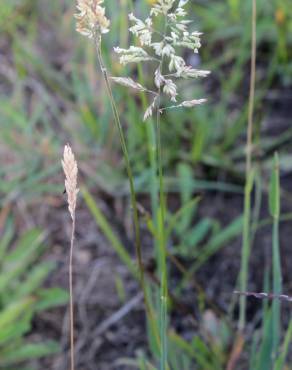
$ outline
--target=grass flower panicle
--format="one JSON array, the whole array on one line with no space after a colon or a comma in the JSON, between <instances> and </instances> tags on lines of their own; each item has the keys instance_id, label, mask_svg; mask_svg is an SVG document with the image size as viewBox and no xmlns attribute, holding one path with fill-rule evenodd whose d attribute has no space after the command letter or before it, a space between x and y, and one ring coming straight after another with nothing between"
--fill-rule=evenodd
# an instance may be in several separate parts
<instances>
[{"instance_id":1,"label":"grass flower panicle","mask_svg":"<svg viewBox=\"0 0 292 370\"><path fill-rule=\"evenodd\" d=\"M72 220L74 219L76 206L77 196L79 190L77 187L77 182L78 166L71 148L69 145L65 145L62 164L66 179L65 180L65 186L68 199L68 206L69 210Z\"/></svg>"},{"instance_id":2,"label":"grass flower panicle","mask_svg":"<svg viewBox=\"0 0 292 370\"><path fill-rule=\"evenodd\" d=\"M77 0L77 7L78 13L75 14L75 17L77 20L76 30L81 34L92 39L93 39L96 32L100 34L109 32L110 22L105 15L105 8L101 6L103 4L103 0Z\"/></svg>"},{"instance_id":3,"label":"grass flower panicle","mask_svg":"<svg viewBox=\"0 0 292 370\"><path fill-rule=\"evenodd\" d=\"M69 267L69 279L70 301L70 346L71 364L70 369L75 370L74 342L74 308L73 285L73 254L75 234L75 212L76 208L77 196L79 190L77 187L77 181L78 169L77 162L70 146L67 144L64 148L64 152L63 157L62 164L65 175L65 187L68 199L68 206L70 214L72 219L71 238L70 244Z\"/></svg>"},{"instance_id":4,"label":"grass flower panicle","mask_svg":"<svg viewBox=\"0 0 292 370\"><path fill-rule=\"evenodd\" d=\"M149 17L144 21L137 18L133 13L129 14L129 20L134 24L128 30L139 39L139 46L131 46L127 49L122 49L118 47L114 48L115 52L120 55L120 63L124 65L132 63L151 61L158 64L154 74L154 83L158 91L155 95L160 96L161 92L169 99L173 102L177 102L178 91L176 80L180 78L185 79L204 77L208 76L209 71L196 69L188 65L183 57L179 55L178 49L185 48L190 49L196 54L201 46L200 38L201 33L196 31L192 32L189 29L190 20L186 19L187 13L184 7L188 2L188 0L180 0L178 3L174 0L159 0L151 8ZM147 109L144 115L144 120L152 115L155 107L161 112L169 108L174 108L174 106L161 108L156 105L161 100L154 97L153 101ZM192 107L205 101L204 99L179 102L176 107ZM156 30L154 27L156 17L162 17L164 25L164 30ZM122 78L113 78L114 81L125 86L128 83ZM152 92L143 86L143 91ZM141 90L141 84L136 89ZM135 88L132 83L131 87Z\"/></svg>"},{"instance_id":5,"label":"grass flower panicle","mask_svg":"<svg viewBox=\"0 0 292 370\"><path fill-rule=\"evenodd\" d=\"M153 58L141 47L130 46L130 48L128 49L124 49L119 47L113 48L116 53L121 55L120 58L120 62L123 66L124 65L131 63L136 63L144 61L156 60Z\"/></svg>"},{"instance_id":6,"label":"grass flower panicle","mask_svg":"<svg viewBox=\"0 0 292 370\"><path fill-rule=\"evenodd\" d=\"M74 16L78 19L77 26L77 31L93 39L96 47L98 63L102 74L110 103L116 127L118 131L121 146L124 158L129 184L131 199L131 203L133 211L133 220L135 232L135 245L137 258L139 269L139 281L144 294L146 309L148 313L151 308L147 300L146 292L144 282L144 268L142 258L142 250L140 234L139 216L133 175L125 137L117 106L115 102L110 82L110 79L125 86L144 91L144 87L130 78L114 78L110 76L103 59L102 50L101 46L102 42L101 34L109 31L110 22L105 16L105 9L101 5L104 0L77 0L77 8L80 13ZM132 47L131 52L136 55L140 53L140 58L146 57L143 48ZM116 51L123 54L124 50L120 48Z\"/></svg>"}]
</instances>

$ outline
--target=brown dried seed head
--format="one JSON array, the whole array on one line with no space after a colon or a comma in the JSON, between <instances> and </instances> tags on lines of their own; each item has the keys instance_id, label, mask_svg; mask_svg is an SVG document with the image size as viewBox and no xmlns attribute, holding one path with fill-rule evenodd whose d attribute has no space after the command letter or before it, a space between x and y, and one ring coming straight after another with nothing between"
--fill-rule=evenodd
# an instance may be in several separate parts
<instances>
[{"instance_id":1,"label":"brown dried seed head","mask_svg":"<svg viewBox=\"0 0 292 370\"><path fill-rule=\"evenodd\" d=\"M68 206L70 214L73 220L75 216L76 203L77 199L77 195L79 190L77 187L77 179L78 169L76 160L70 146L67 144L64 149L64 153L62 163L63 168L65 175L65 187L68 199Z\"/></svg>"}]
</instances>

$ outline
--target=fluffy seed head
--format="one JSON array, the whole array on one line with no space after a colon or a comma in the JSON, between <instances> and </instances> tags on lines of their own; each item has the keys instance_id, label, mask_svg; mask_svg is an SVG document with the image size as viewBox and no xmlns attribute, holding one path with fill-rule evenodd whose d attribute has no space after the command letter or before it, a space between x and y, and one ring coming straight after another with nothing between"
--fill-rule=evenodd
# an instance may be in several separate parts
<instances>
[{"instance_id":1,"label":"fluffy seed head","mask_svg":"<svg viewBox=\"0 0 292 370\"><path fill-rule=\"evenodd\" d=\"M69 210L72 220L74 219L76 206L77 196L79 190L77 187L77 179L78 169L76 160L70 146L67 144L64 148L64 152L63 157L62 164L65 175L65 187L68 199L68 206Z\"/></svg>"},{"instance_id":2,"label":"fluffy seed head","mask_svg":"<svg viewBox=\"0 0 292 370\"><path fill-rule=\"evenodd\" d=\"M105 15L105 8L100 5L103 4L103 0L77 0L77 10L78 12L74 15L77 20L76 30L81 34L89 38L93 38L96 31L100 33L107 33L109 30L110 22Z\"/></svg>"},{"instance_id":3,"label":"fluffy seed head","mask_svg":"<svg viewBox=\"0 0 292 370\"><path fill-rule=\"evenodd\" d=\"M154 84L156 88L155 96L144 114L144 121L151 116L157 108L162 114L166 109L183 108L191 108L205 102L205 99L192 100L179 102L175 105L160 107L160 99L156 98L162 94L171 101L176 102L181 100L179 93L177 82L180 79L187 79L205 77L211 72L197 69L187 64L184 55L180 55L182 47L188 49L197 54L201 46L200 37L201 33L197 31L192 31L190 24L193 22L185 18L188 14L185 7L189 0L148 0L152 5L149 16L144 20L137 18L133 13L129 14L129 19L132 25L129 30L138 40L137 46L132 45L127 49L117 47L113 49L119 55L120 63L124 65L131 63L148 62L152 61L159 65L154 74ZM135 81L124 78L114 78L114 82L142 90ZM144 91L153 94L153 88L149 89L142 87ZM159 24L165 24L164 30ZM156 22L154 18L158 18Z\"/></svg>"}]
</instances>

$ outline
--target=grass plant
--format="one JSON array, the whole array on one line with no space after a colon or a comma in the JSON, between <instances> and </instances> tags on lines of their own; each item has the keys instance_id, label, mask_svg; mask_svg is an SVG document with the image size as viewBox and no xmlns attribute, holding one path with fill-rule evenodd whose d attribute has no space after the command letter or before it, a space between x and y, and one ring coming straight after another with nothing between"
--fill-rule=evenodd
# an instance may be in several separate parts
<instances>
[{"instance_id":1,"label":"grass plant","mask_svg":"<svg viewBox=\"0 0 292 370\"><path fill-rule=\"evenodd\" d=\"M27 335L32 329L34 321L39 314L52 308L65 305L69 298L66 291L56 287L46 288L42 287L44 282L52 272L56 270L56 265L51 261L41 261L40 259L46 250L44 243L46 237L45 233L36 228L22 234L18 239L14 240L15 226L15 222L9 214L7 220L4 224L3 232L0 238L0 323L1 330L0 337L0 369L9 370L23 368L25 362L44 357L48 357L60 352L60 348L57 342L47 340L43 341L39 340L38 341L28 340Z\"/></svg>"},{"instance_id":2,"label":"grass plant","mask_svg":"<svg viewBox=\"0 0 292 370\"><path fill-rule=\"evenodd\" d=\"M273 259L272 257L273 265L273 293L279 296L282 292L282 282L281 263L280 256L279 233L280 202L280 191L279 168L279 160L277 154L275 154L273 165L273 169L270 183L269 200L270 213L273 220L273 234L272 239ZM272 314L273 330L272 328L273 346L272 355L274 360L276 358L279 345L280 342L281 330L280 300L274 299L272 303Z\"/></svg>"},{"instance_id":3,"label":"grass plant","mask_svg":"<svg viewBox=\"0 0 292 370\"><path fill-rule=\"evenodd\" d=\"M70 343L71 365L71 370L75 370L75 360L74 337L74 302L73 279L73 260L74 244L75 236L76 214L76 209L77 195L79 191L77 187L77 182L78 166L71 148L69 145L65 145L64 152L62 163L63 168L65 175L65 189L68 199L68 207L72 222L70 245L69 270L69 280L70 302Z\"/></svg>"},{"instance_id":4,"label":"grass plant","mask_svg":"<svg viewBox=\"0 0 292 370\"><path fill-rule=\"evenodd\" d=\"M285 119L286 95L291 83L291 44L292 16L290 0L252 0L160 1L78 1L77 20L79 31L94 42L96 49L74 36L71 25L72 2L64 0L64 14L60 10L60 1L13 0L3 3L0 12L1 43L8 52L1 50L0 77L0 123L1 127L0 190L0 228L6 209L13 208L18 223L22 218L23 207L37 204L58 207L63 187L54 181L60 170L59 153L65 137L85 158L79 166L86 183L81 190L83 199L98 227L133 277L142 287L145 299L148 348L138 353L136 358L122 358L118 363L130 369L216 370L225 368L235 370L237 365L256 370L282 370L288 368L291 339L291 320L281 320L281 307L291 304L291 297L283 293L280 257L280 225L291 221L291 212L280 214L280 201L290 201L289 191L283 189L280 194L279 167L286 169L287 177L291 168L291 155L289 150L292 134L291 126L280 123ZM6 232L0 243L1 268L0 280L0 319L5 321L6 310L16 310L8 296L30 298L33 287L50 269L47 265L36 266L30 273L7 258ZM173 12L178 5L194 18L197 27L204 32L204 46L198 56L180 45L174 54L169 47L159 56L159 42L171 36L164 34L165 12L146 18L149 10ZM237 255L232 247L242 232L242 249L239 282L240 296L228 308L228 291L215 299L209 281L202 281L202 276L213 275L213 268L224 254ZM111 204L102 203L106 199L130 199L137 264L117 228L95 198L95 188L103 198L100 202L111 210ZM274 229L271 235L272 257L271 270L266 266L262 292L249 292L249 261L257 257L262 244L255 244L255 251L251 253L257 231L267 234L269 224ZM10 325L5 326L0 338L0 360L7 356L0 368L14 370L18 364L12 364L13 358L19 360L56 350L55 344L47 349L42 345L32 347L22 335L20 348L4 350ZM178 79L177 70L168 71L170 61L181 63L181 54L187 63L206 66L213 76L206 80L207 94L199 83ZM226 200L226 207L244 192L244 206L229 223L229 212L217 218L217 213L203 208L210 195ZM74 327L72 265L75 218L73 222L70 257L71 365L74 369ZM49 300L65 299L56 291L45 293L37 286L38 307L50 306ZM264 299L262 307L255 309L258 314L262 310L261 320L247 316L247 299ZM241 336L231 352L234 325L233 305L240 300L238 331ZM181 315L176 304L192 298L192 314ZM276 150L281 154L279 160L275 155L270 190L265 185L265 178L271 171L271 157ZM172 315L182 324L189 319L187 331L173 332ZM112 49L118 45L117 51L123 63L129 58L146 58L138 63L118 64ZM23 315L14 331L21 330L20 325L30 327L27 311L19 300ZM153 256L158 268L150 273L144 270L149 254ZM271 218L261 219L267 193L270 199ZM211 333L203 320L209 310L213 311ZM205 95L209 103L188 110L190 105L197 105ZM33 249L34 240L25 243L28 252ZM21 275L26 277L16 290L13 281L22 281ZM95 68L96 57L100 68L100 80ZM277 114L278 125L269 122ZM149 237L152 238L153 251L149 251ZM132 235L125 226L127 237L132 240ZM17 239L17 230L12 230L13 239ZM242 138L247 134L246 145L242 145ZM47 38L40 31L44 24ZM144 237L147 251L144 256ZM252 26L245 20L252 18ZM249 93L247 77L250 73ZM115 127L109 125L113 117ZM120 296L126 299L122 288Z\"/></svg>"},{"instance_id":5,"label":"grass plant","mask_svg":"<svg viewBox=\"0 0 292 370\"><path fill-rule=\"evenodd\" d=\"M142 258L142 252L140 232L138 209L134 184L134 180L132 171L127 147L124 133L110 83L110 77L104 62L102 54L102 34L109 32L110 22L104 15L105 9L100 5L103 1L96 2L96 4L86 1L81 0L77 2L77 8L79 12L75 15L77 19L77 31L86 36L93 39L95 42L99 67L102 73L107 92L111 106L114 119L119 136L121 146L126 166L126 169L129 182L131 198L131 203L133 210L133 217L135 232L135 240L137 260L139 266L140 282L143 289L144 285L144 270Z\"/></svg>"},{"instance_id":6,"label":"grass plant","mask_svg":"<svg viewBox=\"0 0 292 370\"><path fill-rule=\"evenodd\" d=\"M119 114L110 85L110 79L119 84L139 91L142 95L142 102L146 103L145 94L149 94L153 98L144 115L144 120L150 119L156 111L156 127L151 119L150 130L147 130L150 144L150 162L152 166L152 210L154 210L154 223L150 222L157 244L157 255L160 278L160 312L159 316L160 336L160 370L168 368L167 360L168 332L167 328L168 290L166 221L166 201L164 185L162 145L160 118L161 114L168 110L184 107L188 108L203 103L205 99L184 101L176 104L176 98L178 94L176 84L169 77L183 78L205 77L209 72L192 69L185 64L184 60L175 54L175 46L182 45L196 49L200 47L199 33L187 33L186 25L177 19L187 14L183 8L187 2L181 0L176 9L173 1L161 0L151 8L150 16L144 21L136 18L132 12L129 17L133 25L129 30L139 39L141 47L132 46L127 49L118 47L114 49L120 56L121 65L140 62L156 62L157 66L154 74L155 89L148 88L128 77L110 77L102 59L101 40L101 33L109 31L109 22L104 14L104 8L101 7L102 1L99 2L96 9L91 8L88 2L79 1L79 10L82 11L82 3L89 8L85 9L88 13L92 12L97 22L79 26L78 31L94 39L96 43L98 58L118 130L130 185L131 200L134 211L134 221L138 262L140 271L143 275L143 266L140 239L139 222L133 176L125 137L121 123ZM255 98L256 64L256 45L257 5L255 0L252 0L251 69L248 115L248 120L246 154L246 181L244 197L243 234L243 239L240 278L240 286L241 292L246 292L248 277L248 266L249 262L252 236L251 227L251 196L255 179L255 172L252 167L252 162ZM98 215L97 222L111 239L113 234L108 224L105 229L106 222L101 214L93 204L91 197L86 190L85 199L90 202L90 208L94 207L94 214ZM241 294L240 303L239 333L243 333L246 322L246 294ZM131 266L130 259L125 253L124 247L115 241L118 253L128 266ZM198 261L185 276L185 281L189 280L191 276L204 260L201 255ZM157 30L154 18L161 15L164 25L161 30ZM174 104L162 107L162 91ZM230 6L234 15L238 10L238 5L232 2ZM154 33L163 38L161 43L152 40ZM171 37L167 36L168 26L175 30ZM169 74L165 74L166 58L169 62ZM214 247L210 247L211 255L218 247L216 242ZM138 74L142 79L142 69L138 65ZM182 29L185 33L183 37L189 38L180 40ZM78 18L84 21L85 11L83 15ZM273 347L278 348L279 340ZM154 53L148 51L153 47ZM206 261L210 256L208 252Z\"/></svg>"},{"instance_id":7,"label":"grass plant","mask_svg":"<svg viewBox=\"0 0 292 370\"><path fill-rule=\"evenodd\" d=\"M254 106L255 94L256 72L256 31L257 7L256 0L252 0L252 32L251 55L251 67L250 82L249 105L246 152L246 180L244 198L244 211L243 234L241 265L240 278L240 288L243 292L247 290L248 274L248 267L250 255L251 243L251 194L254 183L254 172L252 168L253 132L253 124ZM243 331L245 326L246 316L246 297L241 295L240 302L240 307L239 330Z\"/></svg>"},{"instance_id":8,"label":"grass plant","mask_svg":"<svg viewBox=\"0 0 292 370\"><path fill-rule=\"evenodd\" d=\"M142 251L140 231L138 208L134 183L134 179L124 133L119 114L113 94L110 82L110 76L104 63L102 53L102 34L108 32L109 30L110 23L104 15L105 9L101 6L103 1L94 2L79 0L77 4L77 8L79 12L75 15L77 19L77 31L84 35L94 39L96 47L97 55L99 66L103 76L115 123L118 132L123 155L126 167L130 190L131 200L131 204L133 211L133 217L135 233L135 243L138 266L139 282L144 295L144 300L147 313L152 331L156 339L157 345L160 346L160 339L157 332L153 310L148 299L144 278L144 268L142 258ZM125 254L123 249L120 245L119 250L119 254L123 256L122 259L125 259ZM102 221L102 226L106 225L105 220L100 217L98 217L97 221ZM97 208L95 208L95 217L98 215ZM89 200L89 193L85 199ZM110 231L109 226L105 230ZM114 243L117 247L118 243Z\"/></svg>"},{"instance_id":9,"label":"grass plant","mask_svg":"<svg viewBox=\"0 0 292 370\"><path fill-rule=\"evenodd\" d=\"M131 46L127 49L115 48L116 53L120 55L120 64L125 65L140 62L155 62L154 88L148 88L127 77L112 78L114 81L120 84L152 95L152 101L146 110L144 116L144 121L156 114L155 141L155 160L158 171L159 197L158 195L159 204L155 218L158 238L158 269L160 277L160 317L159 321L161 346L160 351L160 370L167 370L167 322L168 292L167 253L165 222L166 203L164 185L160 115L167 110L184 107L190 108L203 103L204 99L177 102L177 86L173 78L181 78L188 79L208 76L209 72L195 69L187 65L183 58L176 54L175 48L184 46L197 52L201 45L198 32L188 32L187 26L188 20L185 24L183 19L187 14L184 7L188 1L180 1L177 5L173 0L168 1L159 1L151 8L149 17L144 21L137 19L133 13L128 16L133 25L129 30L139 39L141 47ZM162 93L174 104L162 106ZM156 29L159 20L162 24L162 28ZM154 37L158 35L161 40L154 42Z\"/></svg>"}]
</instances>

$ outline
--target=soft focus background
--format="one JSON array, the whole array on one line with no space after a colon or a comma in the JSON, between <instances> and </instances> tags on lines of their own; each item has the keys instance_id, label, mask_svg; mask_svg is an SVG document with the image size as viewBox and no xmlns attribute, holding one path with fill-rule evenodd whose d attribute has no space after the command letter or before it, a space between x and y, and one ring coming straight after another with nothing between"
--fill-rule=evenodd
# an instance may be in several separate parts
<instances>
[{"instance_id":1,"label":"soft focus background","mask_svg":"<svg viewBox=\"0 0 292 370\"><path fill-rule=\"evenodd\" d=\"M75 261L77 360L79 370L149 368L142 364L144 357L152 360L145 327L143 302L138 285L112 248L118 242L134 257L133 234L127 182L117 134L102 79L98 69L93 44L76 33L74 26L74 0L1 0L0 13L0 368L7 370L67 369L68 331L67 292L70 221L67 209L60 161L64 144L70 143L79 162L80 183L86 185L108 223L108 232L102 231L80 195L78 204ZM238 299L232 293L236 286L240 264L246 132L248 106L251 32L251 2L235 0L191 0L188 8L196 30L203 32L200 55L186 55L190 64L213 72L207 79L185 83L183 89L186 97L208 98L208 103L195 109L171 111L162 117L163 156L169 215L173 214L196 195L202 196L199 204L191 207L177 222L169 250L181 265L170 264L170 290L176 294L177 302L171 309L171 333L179 361L178 369L224 369L230 357L238 315ZM282 220L280 228L280 238L284 293L292 295L291 250L292 219L292 0L258 0L257 46L258 50L255 108L255 122L253 155L256 169L254 240L250 264L249 289L256 291L269 290L269 273L271 266L271 224L267 208L267 192L274 151L279 152L282 195ZM141 207L144 260L150 275L155 276L155 264L148 219L151 212L148 131L147 123L141 122L145 101L133 91L116 86L115 93L124 126ZM106 11L112 21L111 32L104 37L103 49L107 66L113 75L135 76L136 70L120 66L111 48L117 45L127 47L130 42L127 17L132 5L128 0L105 0ZM248 347L242 353L235 369L247 369L251 353L260 335L263 303L252 298L248 302ZM139 0L134 3L135 12L141 16L146 15L151 1ZM284 303L282 309L283 329L287 328L291 312L291 304ZM194 352L206 360L199 364ZM189 269L196 273L185 274Z\"/></svg>"}]
</instances>

